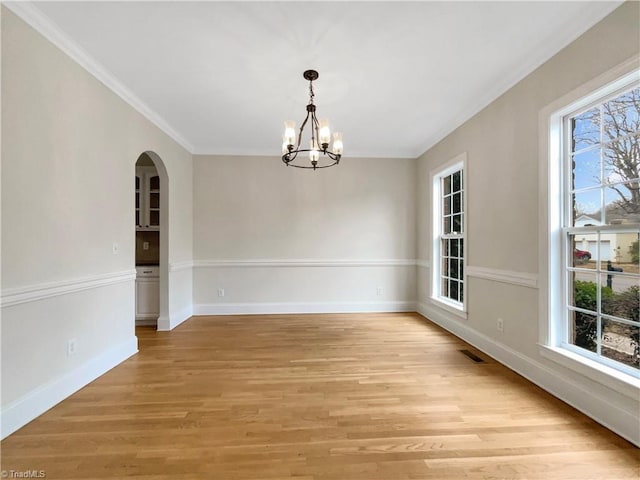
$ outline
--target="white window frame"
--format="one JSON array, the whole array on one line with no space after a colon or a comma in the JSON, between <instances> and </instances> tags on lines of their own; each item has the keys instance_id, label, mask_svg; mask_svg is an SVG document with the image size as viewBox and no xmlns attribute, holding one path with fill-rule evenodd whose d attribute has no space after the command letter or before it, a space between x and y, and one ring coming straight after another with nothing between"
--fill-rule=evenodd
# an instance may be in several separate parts
<instances>
[{"instance_id":1,"label":"white window frame","mask_svg":"<svg viewBox=\"0 0 640 480\"><path fill-rule=\"evenodd\" d=\"M563 123L566 116L640 80L638 65L640 58L634 57L577 88L540 111L539 120L540 143L539 210L540 214L539 253L540 291L539 300L539 337L540 353L546 358L584 375L616 391L632 398L637 398L640 385L640 375L630 369L618 368L583 354L576 347L567 345L567 323L566 305L568 297L566 277L567 255L573 254L567 251L564 226L567 206L565 193L568 183L566 176L564 127Z\"/></svg>"},{"instance_id":2,"label":"white window frame","mask_svg":"<svg viewBox=\"0 0 640 480\"><path fill-rule=\"evenodd\" d=\"M468 256L467 223L468 214L467 203L468 194L467 165L467 154L464 152L445 163L431 173L432 197L432 236L431 259L431 300L436 302L438 306L462 318L466 319L468 291L467 284L467 260ZM442 179L460 170L462 171L462 187L463 197L462 206L463 220L462 224L463 230L456 237L463 239L463 255L462 259L463 269L462 281L463 301L458 302L442 295L441 288L442 263L441 258L441 238L443 234L442 199Z\"/></svg>"}]
</instances>

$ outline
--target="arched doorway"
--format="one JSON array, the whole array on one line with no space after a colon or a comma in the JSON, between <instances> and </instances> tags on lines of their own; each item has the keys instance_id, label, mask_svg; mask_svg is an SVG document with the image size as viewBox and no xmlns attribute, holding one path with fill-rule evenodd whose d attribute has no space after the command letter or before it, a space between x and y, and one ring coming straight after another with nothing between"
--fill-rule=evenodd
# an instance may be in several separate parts
<instances>
[{"instance_id":1,"label":"arched doorway","mask_svg":"<svg viewBox=\"0 0 640 480\"><path fill-rule=\"evenodd\" d=\"M160 330L168 330L169 320L168 243L169 220L168 209L169 184L167 171L163 161L155 152L145 151L137 158L135 166L135 228L136 246L135 250L136 278L136 325L154 325Z\"/></svg>"}]
</instances>

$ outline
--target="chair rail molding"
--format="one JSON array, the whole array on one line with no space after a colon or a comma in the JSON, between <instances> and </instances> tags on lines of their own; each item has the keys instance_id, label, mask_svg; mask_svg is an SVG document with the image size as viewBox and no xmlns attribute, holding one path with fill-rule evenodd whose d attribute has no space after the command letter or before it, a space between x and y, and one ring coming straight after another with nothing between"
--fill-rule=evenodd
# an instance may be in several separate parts
<instances>
[{"instance_id":1,"label":"chair rail molding","mask_svg":"<svg viewBox=\"0 0 640 480\"><path fill-rule=\"evenodd\" d=\"M538 287L538 275L532 273L511 271L486 267L472 266L467 266L467 276L477 278L526 287L537 289Z\"/></svg>"},{"instance_id":2,"label":"chair rail molding","mask_svg":"<svg viewBox=\"0 0 640 480\"><path fill-rule=\"evenodd\" d=\"M15 288L3 290L0 299L0 306L3 308L44 299L56 296L69 294L89 289L101 287L129 281L134 281L136 277L136 271L133 269L90 276L73 279L31 285Z\"/></svg>"},{"instance_id":3,"label":"chair rail molding","mask_svg":"<svg viewBox=\"0 0 640 480\"><path fill-rule=\"evenodd\" d=\"M169 271L171 272L183 270L193 268L194 266L194 262L190 260L185 260L187 261L171 262L169 264Z\"/></svg>"},{"instance_id":4,"label":"chair rail molding","mask_svg":"<svg viewBox=\"0 0 640 480\"><path fill-rule=\"evenodd\" d=\"M192 263L194 268L211 268L234 267L251 267L255 268L264 267L380 267L415 266L417 261L414 259L336 259L323 260L311 259L253 259L249 260L196 260Z\"/></svg>"}]
</instances>

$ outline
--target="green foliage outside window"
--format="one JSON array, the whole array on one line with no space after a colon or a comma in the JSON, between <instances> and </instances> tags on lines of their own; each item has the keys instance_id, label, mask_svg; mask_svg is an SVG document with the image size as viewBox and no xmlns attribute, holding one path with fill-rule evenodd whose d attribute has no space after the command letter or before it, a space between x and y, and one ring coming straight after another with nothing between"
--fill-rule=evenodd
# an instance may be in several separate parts
<instances>
[{"instance_id":1,"label":"green foliage outside window","mask_svg":"<svg viewBox=\"0 0 640 480\"><path fill-rule=\"evenodd\" d=\"M634 241L629 248L629 252L631 255L632 259L632 263L636 263L640 262L640 241Z\"/></svg>"},{"instance_id":2,"label":"green foliage outside window","mask_svg":"<svg viewBox=\"0 0 640 480\"><path fill-rule=\"evenodd\" d=\"M597 284L593 282L575 280L574 285L575 306L580 308L594 312L592 316L581 312L575 312L574 343L578 346L591 351L596 351L597 335L597 319L596 315L597 307ZM603 302L612 297L613 293L612 289L608 287L601 287L602 298Z\"/></svg>"},{"instance_id":3,"label":"green foliage outside window","mask_svg":"<svg viewBox=\"0 0 640 480\"><path fill-rule=\"evenodd\" d=\"M592 312L592 315L575 311L574 340L575 345L595 352L597 343L597 284L593 282L581 281L576 280L574 284L575 306ZM610 287L601 286L601 311L605 311L611 315L634 321L640 321L640 287L633 286L619 293L614 292ZM639 341L637 332L630 335L637 345ZM609 320L602 319L602 330L606 329Z\"/></svg>"}]
</instances>

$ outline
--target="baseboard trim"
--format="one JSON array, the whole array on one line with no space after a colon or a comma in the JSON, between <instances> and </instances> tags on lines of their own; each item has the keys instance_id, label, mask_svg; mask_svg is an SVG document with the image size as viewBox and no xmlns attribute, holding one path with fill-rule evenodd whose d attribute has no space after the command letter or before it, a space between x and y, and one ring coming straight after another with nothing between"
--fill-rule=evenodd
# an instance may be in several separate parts
<instances>
[{"instance_id":1,"label":"baseboard trim","mask_svg":"<svg viewBox=\"0 0 640 480\"><path fill-rule=\"evenodd\" d=\"M169 317L162 316L158 318L157 323L157 331L169 331L173 329L187 320L193 315L193 309L191 305L177 312L171 313Z\"/></svg>"},{"instance_id":2,"label":"baseboard trim","mask_svg":"<svg viewBox=\"0 0 640 480\"><path fill-rule=\"evenodd\" d=\"M232 315L255 314L334 313L386 312L414 312L416 308L416 303L412 301L387 301L385 302L334 302L312 303L240 303L200 304L194 305L193 315Z\"/></svg>"},{"instance_id":3,"label":"baseboard trim","mask_svg":"<svg viewBox=\"0 0 640 480\"><path fill-rule=\"evenodd\" d=\"M640 446L640 431L638 427L638 412L631 412L611 403L608 399L589 390L583 385L576 383L573 379L547 367L543 364L520 353L471 328L464 322L435 307L422 302L417 302L417 312L429 320L438 325L492 357L504 365L601 424L637 446Z\"/></svg>"},{"instance_id":4,"label":"baseboard trim","mask_svg":"<svg viewBox=\"0 0 640 480\"><path fill-rule=\"evenodd\" d=\"M136 318L135 322L135 326L156 326L158 322L158 318Z\"/></svg>"},{"instance_id":5,"label":"baseboard trim","mask_svg":"<svg viewBox=\"0 0 640 480\"><path fill-rule=\"evenodd\" d=\"M13 402L2 408L0 424L0 439L5 438L94 380L138 352L137 338L135 336L112 348L73 370L40 386Z\"/></svg>"},{"instance_id":6,"label":"baseboard trim","mask_svg":"<svg viewBox=\"0 0 640 480\"><path fill-rule=\"evenodd\" d=\"M168 316L159 316L157 320L157 330L160 331L170 331L172 327Z\"/></svg>"}]
</instances>

